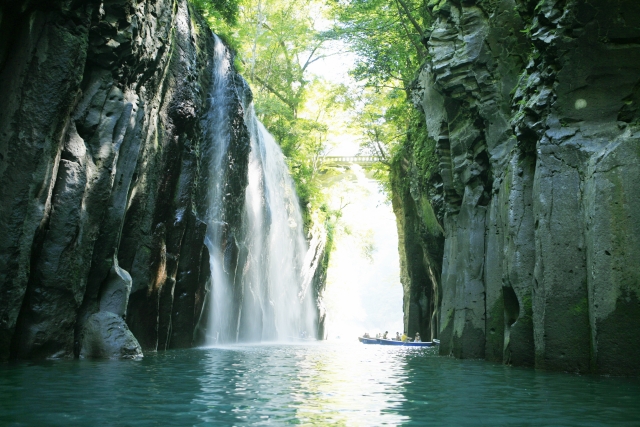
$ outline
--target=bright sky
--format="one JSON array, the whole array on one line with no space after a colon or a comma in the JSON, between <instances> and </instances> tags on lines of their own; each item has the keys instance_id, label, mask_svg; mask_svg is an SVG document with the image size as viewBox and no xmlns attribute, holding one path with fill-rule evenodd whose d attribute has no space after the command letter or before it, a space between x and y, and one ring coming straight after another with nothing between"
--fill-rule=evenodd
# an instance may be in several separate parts
<instances>
[{"instance_id":1,"label":"bright sky","mask_svg":"<svg viewBox=\"0 0 640 427\"><path fill-rule=\"evenodd\" d=\"M395 216L390 205L385 203L385 196L380 193L378 184L375 180L368 178L361 167L353 165L351 171L347 171L333 179L342 178L335 187L329 189L335 200L346 194L350 204L344 208L342 221L352 234L339 233L335 242L335 248L330 260L324 302L327 312L326 331L329 339L340 339L354 340L365 332L369 332L372 336L379 332L389 331L392 335L403 330L403 307L402 286L399 281L399 269L398 240ZM372 259L368 260L363 254L363 241L369 238L373 243L375 248Z\"/></svg>"},{"instance_id":2,"label":"bright sky","mask_svg":"<svg viewBox=\"0 0 640 427\"><path fill-rule=\"evenodd\" d=\"M392 335L403 330L403 290L400 282L397 227L395 216L390 205L385 203L385 195L380 192L378 183L366 175L365 169L353 164L351 169L327 178L326 189L332 200L333 209L346 201L350 202L343 210L342 223L351 234L338 233L328 269L327 284L324 299L327 315L326 331L329 339L353 340L367 331L373 336L379 332L389 331ZM339 40L324 45L326 57L310 65L308 72L334 84L344 84L358 91L358 84L349 74L355 63L355 55L347 51L346 46ZM329 142L333 147L328 155L352 156L358 153L360 136L357 129L349 129L349 115L332 119L334 126L329 132ZM374 249L371 260L363 255L363 245L365 241L373 243Z\"/></svg>"}]
</instances>

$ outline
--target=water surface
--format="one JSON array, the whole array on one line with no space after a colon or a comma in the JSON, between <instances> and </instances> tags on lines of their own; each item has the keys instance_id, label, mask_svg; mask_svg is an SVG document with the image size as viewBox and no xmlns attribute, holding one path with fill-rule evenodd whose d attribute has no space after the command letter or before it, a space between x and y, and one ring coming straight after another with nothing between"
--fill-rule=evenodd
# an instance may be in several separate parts
<instances>
[{"instance_id":1,"label":"water surface","mask_svg":"<svg viewBox=\"0 0 640 427\"><path fill-rule=\"evenodd\" d=\"M304 345L259 345L173 351L147 355L142 361L53 361L34 364L23 363L0 366L0 425L76 426L85 425L144 426L235 425L334 425L357 426L388 425L469 425L640 426L640 381L633 379L581 376L507 367L482 361L462 361L436 355L433 349L407 348L324 342Z\"/></svg>"}]
</instances>

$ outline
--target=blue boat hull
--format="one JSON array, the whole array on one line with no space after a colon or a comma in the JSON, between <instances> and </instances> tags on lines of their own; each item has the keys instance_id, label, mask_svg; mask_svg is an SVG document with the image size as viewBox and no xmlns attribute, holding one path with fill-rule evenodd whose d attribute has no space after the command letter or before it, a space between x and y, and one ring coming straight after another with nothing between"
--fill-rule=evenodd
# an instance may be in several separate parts
<instances>
[{"instance_id":1,"label":"blue boat hull","mask_svg":"<svg viewBox=\"0 0 640 427\"><path fill-rule=\"evenodd\" d=\"M364 344L378 344L378 340L374 338L373 339L369 338L358 337L359 341Z\"/></svg>"},{"instance_id":2,"label":"blue boat hull","mask_svg":"<svg viewBox=\"0 0 640 427\"><path fill-rule=\"evenodd\" d=\"M405 346L418 347L430 347L436 345L438 345L432 342L407 342L402 344Z\"/></svg>"},{"instance_id":3,"label":"blue boat hull","mask_svg":"<svg viewBox=\"0 0 640 427\"><path fill-rule=\"evenodd\" d=\"M404 346L419 347L430 347L435 345L437 345L432 342L405 342L392 340L378 339L378 343L382 345Z\"/></svg>"}]
</instances>

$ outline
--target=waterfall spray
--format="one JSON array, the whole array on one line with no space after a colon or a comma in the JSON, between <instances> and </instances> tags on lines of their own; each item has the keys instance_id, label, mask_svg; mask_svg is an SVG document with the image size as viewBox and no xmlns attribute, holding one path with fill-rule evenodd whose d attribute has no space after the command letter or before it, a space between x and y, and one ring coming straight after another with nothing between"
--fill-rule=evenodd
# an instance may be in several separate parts
<instances>
[{"instance_id":1,"label":"waterfall spray","mask_svg":"<svg viewBox=\"0 0 640 427\"><path fill-rule=\"evenodd\" d=\"M236 93L235 98L229 96L235 86L231 54L216 36L211 107L207 117L208 137L212 139L213 152L209 160L210 185L208 195L209 208L206 217L208 227L207 240L210 256L212 287L208 302L209 314L206 344L211 345L227 343L261 341L284 341L298 338L302 335L312 335L315 330L315 307L310 276L305 265L307 245L303 230L302 216L294 184L279 146L257 118L252 104L243 101L244 119L251 141L248 176L241 232L235 237L238 247L238 261L234 271L229 271L228 226L224 211L227 179L226 173L232 129L228 119L235 100L244 98Z\"/></svg>"}]
</instances>

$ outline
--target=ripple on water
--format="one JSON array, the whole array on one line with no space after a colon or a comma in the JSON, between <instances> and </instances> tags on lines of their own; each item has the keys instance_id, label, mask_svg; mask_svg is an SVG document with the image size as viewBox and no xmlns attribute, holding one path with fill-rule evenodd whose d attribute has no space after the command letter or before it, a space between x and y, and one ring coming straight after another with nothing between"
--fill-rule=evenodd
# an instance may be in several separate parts
<instances>
[{"instance_id":1,"label":"ripple on water","mask_svg":"<svg viewBox=\"0 0 640 427\"><path fill-rule=\"evenodd\" d=\"M608 378L541 372L476 361L464 361L436 356L434 349L402 348L353 344L320 343L303 345L253 345L173 351L148 356L141 361L62 361L0 366L0 425L134 425L138 426L239 425L342 425L353 426L392 425L621 425L640 426L640 382L636 379Z\"/></svg>"}]
</instances>

